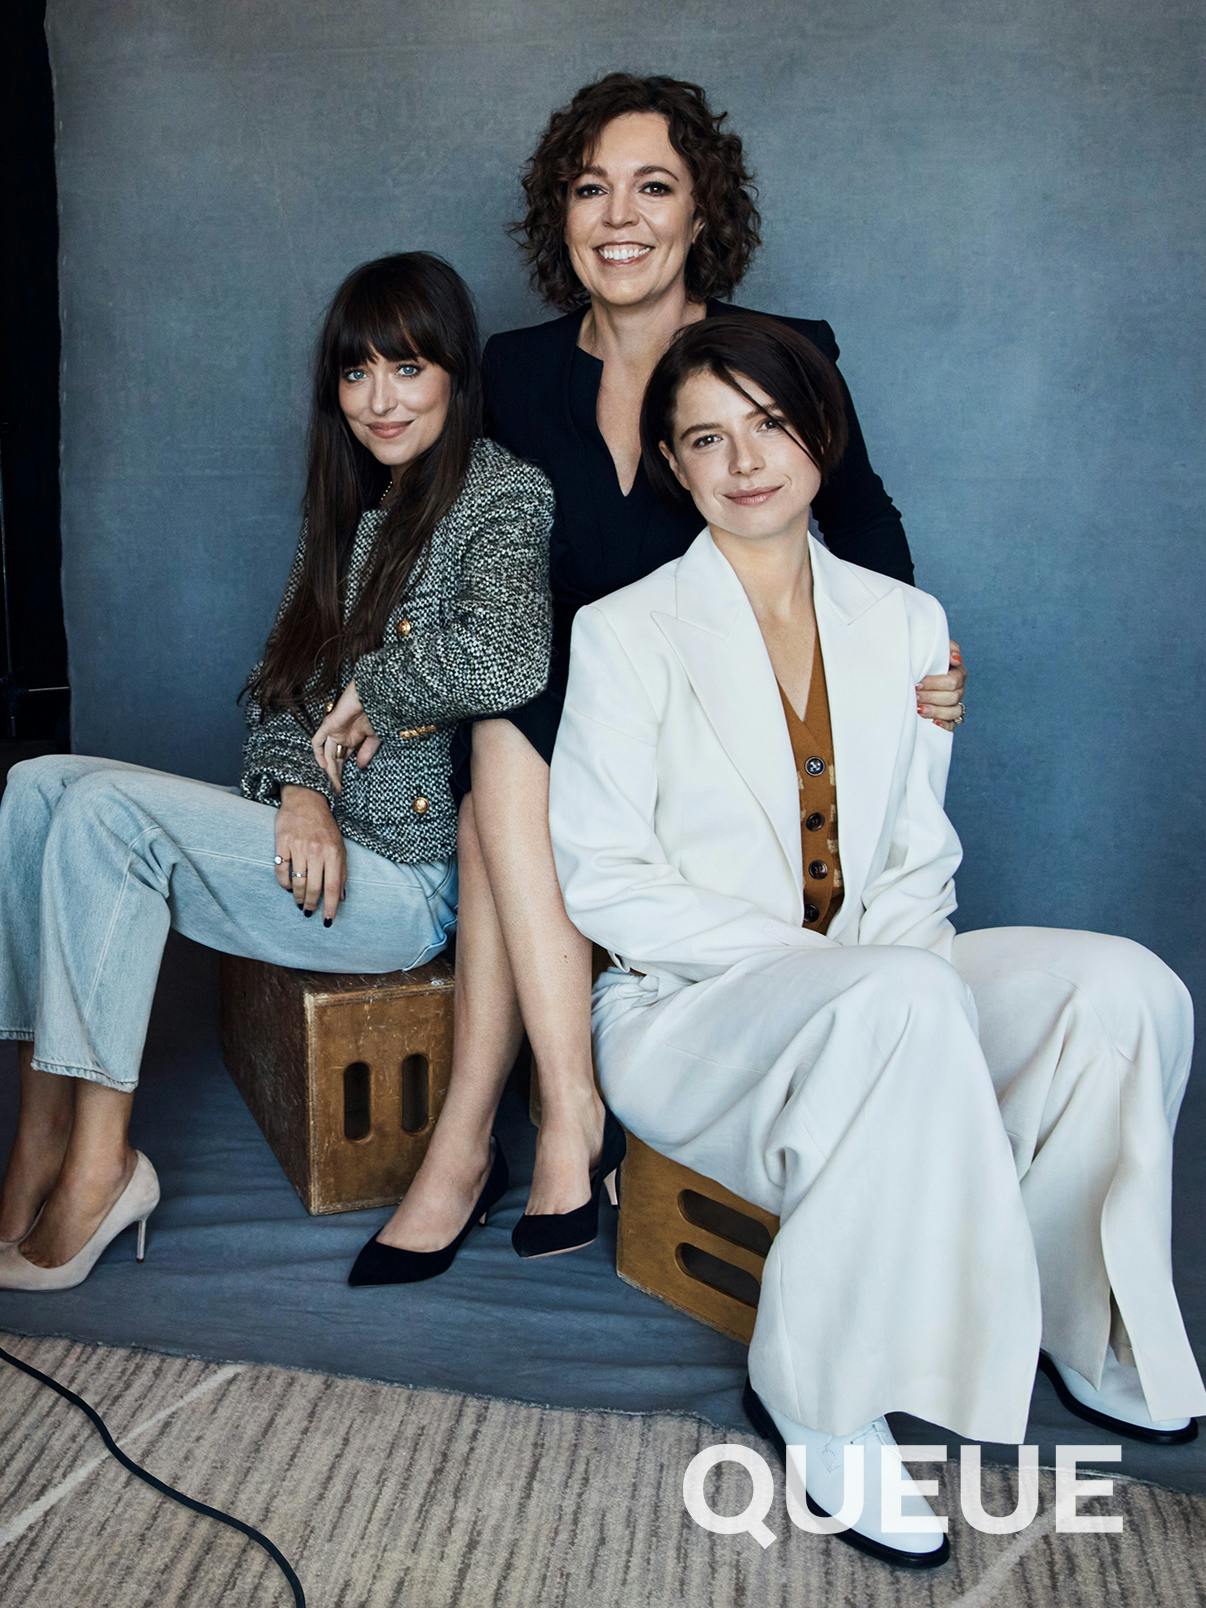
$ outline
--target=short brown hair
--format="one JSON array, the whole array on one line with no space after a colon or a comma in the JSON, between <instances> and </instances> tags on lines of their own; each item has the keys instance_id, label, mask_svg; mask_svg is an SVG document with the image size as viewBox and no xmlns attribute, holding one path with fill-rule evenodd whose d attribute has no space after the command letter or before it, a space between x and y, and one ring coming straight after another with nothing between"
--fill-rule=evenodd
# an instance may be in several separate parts
<instances>
[{"instance_id":1,"label":"short brown hair","mask_svg":"<svg viewBox=\"0 0 1206 1608\"><path fill-rule=\"evenodd\" d=\"M674 447L673 426L678 393L688 376L702 371L712 373L744 395L738 375L756 383L782 411L793 439L810 457L826 480L846 450L847 428L844 399L836 368L811 341L782 320L749 311L702 319L683 328L663 354L649 380L643 401L640 424L642 455L647 475L660 493L680 502L685 494L659 448L662 441Z\"/></svg>"},{"instance_id":2,"label":"short brown hair","mask_svg":"<svg viewBox=\"0 0 1206 1608\"><path fill-rule=\"evenodd\" d=\"M578 90L568 105L555 111L524 171L522 182L527 202L526 214L510 228L529 264L532 284L545 301L565 312L584 304L589 297L573 269L564 238L567 187L580 173L605 126L617 116L651 111L667 118L670 142L688 165L702 227L686 261L685 278L688 295L694 299L729 296L742 279L761 240L755 185L746 167L740 137L721 128L728 114L713 112L700 85L667 77L613 72Z\"/></svg>"}]
</instances>

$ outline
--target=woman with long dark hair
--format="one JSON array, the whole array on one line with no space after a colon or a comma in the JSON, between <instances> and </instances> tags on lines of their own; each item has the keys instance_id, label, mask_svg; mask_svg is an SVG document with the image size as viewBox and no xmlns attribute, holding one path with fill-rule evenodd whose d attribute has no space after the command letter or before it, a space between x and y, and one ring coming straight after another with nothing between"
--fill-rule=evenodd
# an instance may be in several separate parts
<instances>
[{"instance_id":1,"label":"woman with long dark hair","mask_svg":"<svg viewBox=\"0 0 1206 1608\"><path fill-rule=\"evenodd\" d=\"M457 763L462 805L456 1020L458 1050L451 1087L425 1161L385 1233L395 1246L428 1248L450 1241L466 1221L489 1165L493 1112L525 1029L531 1043L541 1097L541 1123L528 1208L513 1233L515 1248L524 1257L570 1250L594 1238L600 1189L622 1150L622 1134L608 1128L593 1076L589 1028L591 949L564 914L547 829L548 768L564 698L570 628L576 610L683 553L697 532L695 514L663 500L640 464L638 417L647 377L679 327L718 315L746 272L760 242L760 219L741 141L694 83L614 72L582 89L550 119L524 174L525 214L515 230L540 296L563 316L491 338L485 352L487 426L492 436L548 473L558 496L549 567L554 604L553 656L548 688L538 697L498 718L477 721ZM902 580L912 580L912 564L900 517L871 465L849 392L841 380L848 445L816 503L815 515L831 551ZM964 673L954 644L950 663L924 678L919 689L919 716L961 721ZM832 360L839 354L833 331L821 320L784 319Z\"/></svg>"},{"instance_id":2,"label":"woman with long dark hair","mask_svg":"<svg viewBox=\"0 0 1206 1608\"><path fill-rule=\"evenodd\" d=\"M456 916L456 813L450 786L450 735L460 720L500 711L539 692L547 680L550 626L546 557L553 498L545 476L482 436L477 324L467 288L445 261L415 251L362 265L342 283L328 311L316 352L303 531L275 626L246 687L248 728L240 786L227 788L103 759L54 755L12 769L0 808L0 1035L20 1041L21 1112L0 1196L0 1288L49 1289L78 1285L116 1234L138 1223L139 1245L160 1191L152 1164L127 1142L130 1113L164 941L169 927L220 951L310 970L370 973L417 967L443 949ZM506 1189L505 1164L497 1156L481 1210Z\"/></svg>"}]
</instances>

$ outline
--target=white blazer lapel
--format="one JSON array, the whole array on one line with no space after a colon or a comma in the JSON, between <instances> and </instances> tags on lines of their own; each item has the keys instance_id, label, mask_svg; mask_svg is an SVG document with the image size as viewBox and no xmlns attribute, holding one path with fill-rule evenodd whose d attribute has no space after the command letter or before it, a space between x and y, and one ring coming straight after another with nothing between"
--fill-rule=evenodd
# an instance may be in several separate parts
<instances>
[{"instance_id":1,"label":"white blazer lapel","mask_svg":"<svg viewBox=\"0 0 1206 1608\"><path fill-rule=\"evenodd\" d=\"M677 616L656 612L652 616L671 644L720 743L768 817L781 849L802 919L803 874L797 777L778 686L754 613L737 576L704 529L680 562L676 574Z\"/></svg>"},{"instance_id":2,"label":"white blazer lapel","mask_svg":"<svg viewBox=\"0 0 1206 1608\"><path fill-rule=\"evenodd\" d=\"M896 588L881 596L867 586L854 567L838 562L817 540L810 538L816 616L825 671L834 747L840 855L846 897L834 923L834 936L844 933L848 919L856 926L871 861L881 835L902 734L917 717L914 707L885 691L895 682L910 690L908 626L903 597ZM902 684L898 672L902 660L906 668Z\"/></svg>"}]
</instances>

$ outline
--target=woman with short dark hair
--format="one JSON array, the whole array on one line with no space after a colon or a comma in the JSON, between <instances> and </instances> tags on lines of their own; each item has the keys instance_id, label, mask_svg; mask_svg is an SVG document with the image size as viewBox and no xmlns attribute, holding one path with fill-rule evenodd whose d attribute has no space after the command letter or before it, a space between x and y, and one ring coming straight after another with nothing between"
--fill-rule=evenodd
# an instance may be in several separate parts
<instances>
[{"instance_id":1,"label":"woman with short dark hair","mask_svg":"<svg viewBox=\"0 0 1206 1608\"><path fill-rule=\"evenodd\" d=\"M881 1477L898 1456L885 1413L901 1410L983 1442L1022 1441L1039 1358L1069 1410L1108 1433L1166 1445L1193 1440L1206 1395L1173 1290L1170 1260L1172 1135L1190 1071L1193 1009L1185 986L1155 954L1124 938L1035 926L955 933L951 920L961 846L943 807L951 737L912 714L915 681L947 657L947 620L934 597L837 557L809 536L809 514L839 452L843 418L836 372L808 341L776 319L725 316L693 324L676 339L651 376L641 423L645 465L688 495L700 533L683 556L578 613L550 784L550 828L567 911L580 931L611 954L592 997L596 1068L607 1103L632 1134L779 1219L761 1280L744 1403L755 1427L777 1445L805 1448L805 1490L817 1510L850 1523L842 1538L883 1560L924 1568L944 1562L950 1547L906 1472L903 1529L880 1517ZM863 1461L863 1501L843 1485L845 1455Z\"/></svg>"},{"instance_id":2,"label":"woman with short dark hair","mask_svg":"<svg viewBox=\"0 0 1206 1608\"><path fill-rule=\"evenodd\" d=\"M759 218L741 142L696 85L667 77L613 73L585 87L552 116L524 173L526 213L515 229L539 293L565 316L490 339L485 354L487 419L495 438L548 473L558 497L549 564L554 603L553 658L547 690L501 718L475 722L457 774L462 791L456 1052L451 1088L423 1165L383 1237L397 1247L434 1251L461 1230L489 1166L491 1122L505 1079L526 1028L541 1093L541 1123L528 1206L512 1237L519 1255L533 1256L574 1249L594 1239L600 1191L622 1148L622 1136L609 1128L593 1079L588 1026L591 952L566 917L558 891L547 830L547 777L564 695L570 628L575 610L684 552L695 533L695 515L662 499L640 464L638 417L646 380L677 330L723 312L759 244ZM913 567L900 518L871 467L850 396L841 381L847 446L816 503L816 515L831 550L905 581ZM922 682L923 714L961 719L962 669L956 663ZM832 359L838 348L827 323L785 319ZM409 1264L414 1277L448 1263Z\"/></svg>"},{"instance_id":3,"label":"woman with short dark hair","mask_svg":"<svg viewBox=\"0 0 1206 1608\"><path fill-rule=\"evenodd\" d=\"M55 755L24 762L10 771L0 811L0 1035L20 1041L21 1109L0 1198L0 1288L59 1289L78 1285L116 1234L138 1223L139 1249L160 1189L152 1164L127 1142L130 1113L164 943L169 927L218 950L308 970L375 973L419 966L443 949L456 917L456 813L450 785L450 735L461 719L500 711L539 692L547 679L550 621L546 557L553 496L544 476L480 434L481 394L477 325L468 289L445 261L414 251L362 265L343 282L327 313L315 358L304 526L276 623L248 684L248 728L240 787L226 788L104 759ZM496 1155L478 1207L483 1213L506 1188L505 1163Z\"/></svg>"}]
</instances>

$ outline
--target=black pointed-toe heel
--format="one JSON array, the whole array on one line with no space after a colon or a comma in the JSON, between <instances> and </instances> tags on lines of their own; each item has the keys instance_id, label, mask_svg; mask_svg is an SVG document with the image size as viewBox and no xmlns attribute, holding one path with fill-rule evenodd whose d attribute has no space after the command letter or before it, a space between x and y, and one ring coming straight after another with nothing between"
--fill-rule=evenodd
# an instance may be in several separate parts
<instances>
[{"instance_id":1,"label":"black pointed-toe heel","mask_svg":"<svg viewBox=\"0 0 1206 1608\"><path fill-rule=\"evenodd\" d=\"M518 1256L528 1259L564 1253L586 1247L597 1237L600 1196L605 1188L612 1206L618 1205L617 1172L626 1152L626 1133L609 1110L605 1115L601 1155L598 1165L590 1172L590 1196L584 1204L566 1213L522 1215L512 1232L512 1244Z\"/></svg>"},{"instance_id":2,"label":"black pointed-toe heel","mask_svg":"<svg viewBox=\"0 0 1206 1608\"><path fill-rule=\"evenodd\" d=\"M509 1169L500 1147L495 1140L491 1167L481 1194L464 1226L449 1245L432 1252L416 1251L384 1245L374 1236L364 1245L348 1275L348 1284L354 1286L416 1283L438 1276L447 1270L473 1226L485 1223L488 1214L509 1188Z\"/></svg>"}]
</instances>

